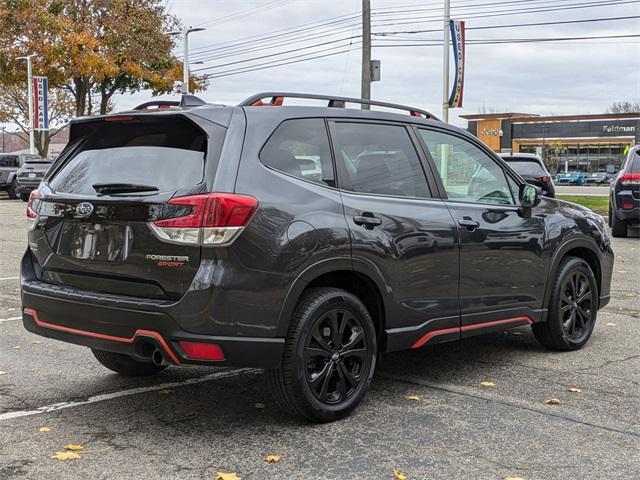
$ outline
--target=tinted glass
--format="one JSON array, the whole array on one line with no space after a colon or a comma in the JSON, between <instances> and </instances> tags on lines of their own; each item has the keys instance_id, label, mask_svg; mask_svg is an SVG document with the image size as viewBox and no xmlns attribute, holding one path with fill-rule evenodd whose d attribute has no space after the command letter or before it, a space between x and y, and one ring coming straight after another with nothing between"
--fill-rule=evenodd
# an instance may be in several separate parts
<instances>
[{"instance_id":1,"label":"tinted glass","mask_svg":"<svg viewBox=\"0 0 640 480\"><path fill-rule=\"evenodd\" d=\"M333 186L334 177L329 142L324 120L320 119L295 119L283 122L269 139L260 153L260 160L265 165L281 172L316 183L325 184Z\"/></svg>"},{"instance_id":2,"label":"tinted glass","mask_svg":"<svg viewBox=\"0 0 640 480\"><path fill-rule=\"evenodd\" d=\"M332 129L332 139L339 156L337 160L343 162L348 177L344 183L346 187L356 192L413 197L430 197L429 189L421 164L409 135L405 128L401 126L336 122Z\"/></svg>"},{"instance_id":3,"label":"tinted glass","mask_svg":"<svg viewBox=\"0 0 640 480\"><path fill-rule=\"evenodd\" d=\"M17 167L19 162L18 160L18 156L16 155L0 155L0 167Z\"/></svg>"},{"instance_id":4,"label":"tinted glass","mask_svg":"<svg viewBox=\"0 0 640 480\"><path fill-rule=\"evenodd\" d=\"M522 175L529 176L547 176L547 173L541 166L538 162L531 160L517 160L505 159L508 164L517 172Z\"/></svg>"},{"instance_id":5,"label":"tinted glass","mask_svg":"<svg viewBox=\"0 0 640 480\"><path fill-rule=\"evenodd\" d=\"M87 133L58 170L50 181L51 188L57 192L80 194L97 194L91 185L98 183L129 183L156 186L160 192L175 191L182 188L190 188L202 181L207 143L206 135L198 128L186 120L174 118L159 119L155 118L137 122L98 122L87 129ZM208 141L221 144L224 138L225 128L215 126L217 134Z\"/></svg>"},{"instance_id":6,"label":"tinted glass","mask_svg":"<svg viewBox=\"0 0 640 480\"><path fill-rule=\"evenodd\" d=\"M476 203L491 204L514 204L512 193L503 170L495 161L479 148L468 141L456 136L428 130L420 129L419 131L436 165L449 199Z\"/></svg>"}]
</instances>

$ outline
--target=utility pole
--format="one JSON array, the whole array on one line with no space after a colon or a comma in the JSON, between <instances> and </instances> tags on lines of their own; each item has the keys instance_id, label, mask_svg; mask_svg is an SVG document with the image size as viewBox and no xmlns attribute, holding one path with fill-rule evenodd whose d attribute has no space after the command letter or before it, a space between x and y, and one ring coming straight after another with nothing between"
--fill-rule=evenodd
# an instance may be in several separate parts
<instances>
[{"instance_id":1,"label":"utility pole","mask_svg":"<svg viewBox=\"0 0 640 480\"><path fill-rule=\"evenodd\" d=\"M167 33L170 35L182 35L183 41L183 93L188 95L189 91L189 56L188 37L190 33L205 30L205 28L199 27L186 26L180 31L174 31Z\"/></svg>"},{"instance_id":2,"label":"utility pole","mask_svg":"<svg viewBox=\"0 0 640 480\"><path fill-rule=\"evenodd\" d=\"M444 11L443 34L443 95L442 118L445 123L449 123L449 104L448 106L449 98L449 49L450 25L449 27L450 19L450 0L444 0Z\"/></svg>"},{"instance_id":3,"label":"utility pole","mask_svg":"<svg viewBox=\"0 0 640 480\"><path fill-rule=\"evenodd\" d=\"M361 99L371 99L371 15L370 0L362 0L362 36L363 40L362 55L361 91ZM361 109L369 110L370 106L363 103Z\"/></svg>"},{"instance_id":4,"label":"utility pole","mask_svg":"<svg viewBox=\"0 0 640 480\"><path fill-rule=\"evenodd\" d=\"M33 119L34 115L33 92L33 83L32 62L32 58L36 56L35 54L31 54L23 57L18 57L19 60L27 60L27 71L28 93L28 105L29 113L28 111L29 121L29 133L30 153L35 155L35 147L34 124Z\"/></svg>"}]
</instances>

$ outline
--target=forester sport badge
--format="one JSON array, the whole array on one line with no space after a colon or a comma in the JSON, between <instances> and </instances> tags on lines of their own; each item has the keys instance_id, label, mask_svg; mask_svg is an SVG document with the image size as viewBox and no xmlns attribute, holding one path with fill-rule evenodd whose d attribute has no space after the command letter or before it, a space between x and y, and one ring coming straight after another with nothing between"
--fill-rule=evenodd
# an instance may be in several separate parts
<instances>
[{"instance_id":1,"label":"forester sport badge","mask_svg":"<svg viewBox=\"0 0 640 480\"><path fill-rule=\"evenodd\" d=\"M83 218L88 217L93 212L94 208L94 207L91 203L87 202L81 202L76 206L75 215L76 217Z\"/></svg>"}]
</instances>

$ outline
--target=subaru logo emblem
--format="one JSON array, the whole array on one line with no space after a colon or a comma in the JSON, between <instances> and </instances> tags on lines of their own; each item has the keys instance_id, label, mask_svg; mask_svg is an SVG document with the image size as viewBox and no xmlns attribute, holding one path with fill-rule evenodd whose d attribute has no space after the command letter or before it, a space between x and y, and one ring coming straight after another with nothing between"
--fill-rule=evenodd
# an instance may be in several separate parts
<instances>
[{"instance_id":1,"label":"subaru logo emblem","mask_svg":"<svg viewBox=\"0 0 640 480\"><path fill-rule=\"evenodd\" d=\"M75 212L77 217L84 218L89 216L93 212L94 208L92 204L88 202L82 202L77 205L76 208Z\"/></svg>"}]
</instances>

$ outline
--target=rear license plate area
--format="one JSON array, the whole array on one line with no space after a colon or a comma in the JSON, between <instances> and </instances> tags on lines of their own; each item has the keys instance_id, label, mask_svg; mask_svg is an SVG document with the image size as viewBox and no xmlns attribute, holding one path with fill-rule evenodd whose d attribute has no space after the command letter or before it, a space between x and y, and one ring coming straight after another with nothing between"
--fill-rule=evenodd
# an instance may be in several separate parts
<instances>
[{"instance_id":1,"label":"rear license plate area","mask_svg":"<svg viewBox=\"0 0 640 480\"><path fill-rule=\"evenodd\" d=\"M128 225L117 225L86 223L64 222L57 249L59 255L76 259L109 262L123 262L127 259L133 240L133 235L131 229Z\"/></svg>"}]
</instances>

